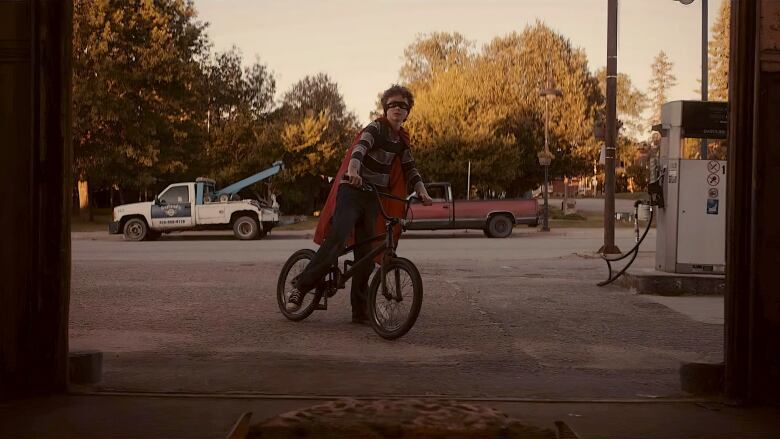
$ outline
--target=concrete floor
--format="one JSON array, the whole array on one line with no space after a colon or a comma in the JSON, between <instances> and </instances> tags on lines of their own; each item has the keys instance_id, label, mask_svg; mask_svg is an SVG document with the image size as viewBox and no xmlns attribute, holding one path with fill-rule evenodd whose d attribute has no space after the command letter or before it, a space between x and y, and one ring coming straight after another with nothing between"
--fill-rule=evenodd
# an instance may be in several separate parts
<instances>
[{"instance_id":1,"label":"concrete floor","mask_svg":"<svg viewBox=\"0 0 780 439\"><path fill-rule=\"evenodd\" d=\"M224 438L242 413L253 412L252 421L257 422L285 412L320 404L324 401L311 399L268 399L229 397L156 397L132 395L115 396L111 395L96 396L73 395L30 399L0 404L0 436L4 439L83 439L166 438L209 439ZM583 439L680 439L766 439L778 437L780 409L769 407L730 407L716 402L647 402L643 403L571 402L467 401L494 408L528 425L552 429L555 421L564 421Z\"/></svg>"}]
</instances>

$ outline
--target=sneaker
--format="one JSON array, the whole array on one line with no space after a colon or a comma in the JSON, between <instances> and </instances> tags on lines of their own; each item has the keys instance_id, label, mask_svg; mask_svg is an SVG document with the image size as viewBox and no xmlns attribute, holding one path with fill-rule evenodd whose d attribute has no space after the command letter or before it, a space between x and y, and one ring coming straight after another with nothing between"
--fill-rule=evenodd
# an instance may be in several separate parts
<instances>
[{"instance_id":1,"label":"sneaker","mask_svg":"<svg viewBox=\"0 0 780 439\"><path fill-rule=\"evenodd\" d=\"M290 295L286 304L286 310L290 312L294 312L299 310L301 306L304 295L305 294L296 289L293 289Z\"/></svg>"}]
</instances>

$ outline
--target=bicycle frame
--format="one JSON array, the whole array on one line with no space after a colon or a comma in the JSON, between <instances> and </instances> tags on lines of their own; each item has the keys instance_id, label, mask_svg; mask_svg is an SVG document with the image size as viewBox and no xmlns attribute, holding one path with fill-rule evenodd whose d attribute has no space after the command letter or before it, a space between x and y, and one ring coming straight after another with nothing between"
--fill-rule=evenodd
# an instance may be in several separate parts
<instances>
[{"instance_id":1,"label":"bicycle frame","mask_svg":"<svg viewBox=\"0 0 780 439\"><path fill-rule=\"evenodd\" d=\"M337 263L335 268L339 271L337 282L337 288L341 289L345 287L345 283L354 275L354 271L365 264L370 263L378 254L385 252L380 265L381 272L382 290L383 295L389 298L392 297L387 293L386 276L386 263L391 258L396 256L393 235L393 227L398 224L402 224L403 219L389 216L385 211L379 199L380 195L399 201L405 202L408 210L410 200L401 198L388 194L379 192L374 186L368 186L369 189L363 190L370 190L376 193L380 211L385 220L385 233L377 235L354 244L344 249L340 254L340 257L353 251L358 247L376 241L384 240L384 243L371 250L367 255L357 261L345 261L343 273L338 267ZM401 301L402 299L400 292L396 290L395 299ZM399 279L396 279L396 289L399 290ZM401 276L397 272L396 276Z\"/></svg>"}]
</instances>

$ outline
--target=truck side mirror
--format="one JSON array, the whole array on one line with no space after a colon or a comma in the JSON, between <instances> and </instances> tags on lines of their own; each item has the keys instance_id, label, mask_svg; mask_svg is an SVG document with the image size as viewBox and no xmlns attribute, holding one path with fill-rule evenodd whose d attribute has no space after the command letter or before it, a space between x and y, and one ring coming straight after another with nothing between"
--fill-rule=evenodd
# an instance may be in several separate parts
<instances>
[{"instance_id":1,"label":"truck side mirror","mask_svg":"<svg viewBox=\"0 0 780 439\"><path fill-rule=\"evenodd\" d=\"M154 203L159 206L163 206L167 204L165 200L160 200L158 196L155 196Z\"/></svg>"}]
</instances>

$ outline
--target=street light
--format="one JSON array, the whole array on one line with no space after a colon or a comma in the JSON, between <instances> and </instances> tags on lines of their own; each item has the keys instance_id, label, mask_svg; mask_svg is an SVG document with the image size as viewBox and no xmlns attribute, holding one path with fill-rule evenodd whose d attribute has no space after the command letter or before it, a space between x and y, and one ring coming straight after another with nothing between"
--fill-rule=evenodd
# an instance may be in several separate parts
<instances>
[{"instance_id":1,"label":"street light","mask_svg":"<svg viewBox=\"0 0 780 439\"><path fill-rule=\"evenodd\" d=\"M544 168L544 197L543 222L542 231L549 232L549 220L548 183L549 167L554 156L549 149L548 130L549 108L549 101L557 97L562 96L562 92L558 89L551 87L548 79L547 87L540 90L540 96L545 97L545 113L544 150L538 153L539 164Z\"/></svg>"},{"instance_id":2,"label":"street light","mask_svg":"<svg viewBox=\"0 0 780 439\"><path fill-rule=\"evenodd\" d=\"M702 6L701 55L701 101L708 101L708 0L701 0ZM707 159L708 152L707 145L707 139L701 139L700 152L701 159ZM684 5L688 5L692 4L694 0L673 0L679 2Z\"/></svg>"}]
</instances>

